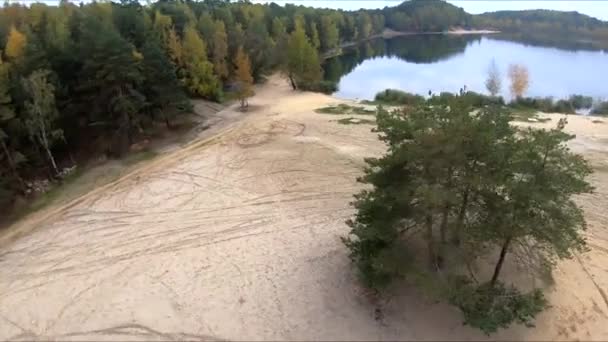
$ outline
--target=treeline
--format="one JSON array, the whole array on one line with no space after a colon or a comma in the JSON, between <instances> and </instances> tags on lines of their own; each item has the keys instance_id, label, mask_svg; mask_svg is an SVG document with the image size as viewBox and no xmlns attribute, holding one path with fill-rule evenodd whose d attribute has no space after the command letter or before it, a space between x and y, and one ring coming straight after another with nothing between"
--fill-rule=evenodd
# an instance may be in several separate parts
<instances>
[{"instance_id":1,"label":"treeline","mask_svg":"<svg viewBox=\"0 0 608 342\"><path fill-rule=\"evenodd\" d=\"M474 26L499 30L505 34L497 36L508 39L525 42L536 45L548 45L565 48L582 49L608 49L608 23L576 12L565 12L549 10L527 10L523 11L502 11L487 13L475 16Z\"/></svg>"},{"instance_id":2,"label":"treeline","mask_svg":"<svg viewBox=\"0 0 608 342\"><path fill-rule=\"evenodd\" d=\"M320 52L338 49L341 43L366 39L384 30L384 18L379 14L318 9L289 5L284 6L210 0L201 2L161 1L149 5L128 1L92 3L77 5L63 0L57 7L36 3L29 6L5 3L0 11L0 204L4 206L17 195L28 192L28 180L42 177L59 178L63 166L88 158L104 153L120 157L154 122L164 122L169 126L176 115L190 110L189 97L199 97L215 101L223 101L227 94L241 99L244 107L246 97L252 95L252 83L277 70L282 70L288 75L294 88L321 89L329 86L323 85Z\"/></svg>"}]
</instances>

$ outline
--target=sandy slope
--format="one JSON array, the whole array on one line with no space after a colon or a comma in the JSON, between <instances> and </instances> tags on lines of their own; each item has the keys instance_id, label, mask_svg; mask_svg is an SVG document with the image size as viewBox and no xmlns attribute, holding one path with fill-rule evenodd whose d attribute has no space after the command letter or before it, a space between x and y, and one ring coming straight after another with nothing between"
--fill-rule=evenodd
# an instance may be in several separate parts
<instances>
[{"instance_id":1,"label":"sandy slope","mask_svg":"<svg viewBox=\"0 0 608 342\"><path fill-rule=\"evenodd\" d=\"M412 289L405 289L384 305L383 319L375 320L375 311L355 281L345 251L338 238L349 231L342 221L353 213L348 203L359 187L354 178L361 173L362 157L380 154L384 149L366 125L339 125L335 116L315 114L313 109L339 100L317 94L291 92L283 81L273 78L251 101L252 111L246 116L214 131L219 134L172 153L115 183L98 190L65 208L56 208L26 221L15 229L35 228L32 232L12 243L4 243L0 252L0 339L142 340L199 339L322 339L326 340L347 339L484 339L479 332L462 326L458 311L446 305L429 301ZM608 288L608 156L606 152L608 124L597 124L580 117L571 117L569 127L579 134L575 146L592 158L601 171L592 176L598 192L580 199L588 214L590 251L558 266L555 287L549 292L554 307L541 315L536 328L513 327L492 337L500 339L608 339L608 303L600 291ZM220 115L242 117L230 108Z\"/></svg>"}]
</instances>

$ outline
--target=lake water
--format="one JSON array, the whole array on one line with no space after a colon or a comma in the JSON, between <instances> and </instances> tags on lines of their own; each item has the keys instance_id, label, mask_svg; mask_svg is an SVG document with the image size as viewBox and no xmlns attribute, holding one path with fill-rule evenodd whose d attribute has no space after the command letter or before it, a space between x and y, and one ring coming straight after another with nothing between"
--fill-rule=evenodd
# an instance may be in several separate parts
<instances>
[{"instance_id":1,"label":"lake water","mask_svg":"<svg viewBox=\"0 0 608 342\"><path fill-rule=\"evenodd\" d=\"M530 85L525 96L552 96L556 98L564 98L572 94L580 94L601 99L608 99L608 53L601 51L580 51L527 45L515 42L495 39L490 36L417 35L401 37L385 40L380 39L363 43L357 47L346 49L343 55L326 60L324 66L326 79L338 81L339 89L334 95L340 98L353 99L372 99L377 92L389 88L394 88L425 95L430 91L437 93L444 91L457 92L465 85L470 90L487 93L484 84L490 62L494 59L499 68L502 78L502 94L506 99L510 98L507 70L510 63L524 64L529 69Z\"/></svg>"}]
</instances>

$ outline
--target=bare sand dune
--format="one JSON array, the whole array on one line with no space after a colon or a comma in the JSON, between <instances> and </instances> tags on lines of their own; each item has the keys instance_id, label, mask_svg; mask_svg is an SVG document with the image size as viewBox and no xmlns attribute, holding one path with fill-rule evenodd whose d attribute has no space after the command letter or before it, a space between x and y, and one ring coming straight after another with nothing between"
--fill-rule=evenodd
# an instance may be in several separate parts
<instances>
[{"instance_id":1,"label":"bare sand dune","mask_svg":"<svg viewBox=\"0 0 608 342\"><path fill-rule=\"evenodd\" d=\"M357 283L339 237L349 232L343 221L353 213L348 203L360 186L354 180L361 172L363 157L377 155L385 149L366 125L339 125L335 116L313 113L314 108L340 101L324 95L292 92L282 80L273 77L251 101L251 112L244 116L230 108L220 113L233 122L215 130L213 136L166 155L130 175L63 208L51 208L24 221L12 229L30 231L15 241L5 241L0 248L0 339L117 340L194 340L198 339L241 340L299 340L490 339L462 324L458 311L447 305L430 301L416 291L407 288L384 303L381 319ZM541 315L534 330L519 326L500 332L491 339L526 340L608 339L608 301L604 298L608 283L608 165L592 176L598 192L580 199L589 219L589 239L591 251L559 265L556 271L556 284L549 294L554 307ZM587 118L571 117L572 128L578 132L577 146L599 166L607 164L608 124L574 123Z\"/></svg>"}]
</instances>

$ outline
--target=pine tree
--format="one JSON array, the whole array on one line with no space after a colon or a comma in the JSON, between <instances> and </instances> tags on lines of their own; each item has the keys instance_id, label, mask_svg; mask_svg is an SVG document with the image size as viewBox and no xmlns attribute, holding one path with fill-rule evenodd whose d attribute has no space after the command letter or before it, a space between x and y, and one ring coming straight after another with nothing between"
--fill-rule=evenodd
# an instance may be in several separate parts
<instances>
[{"instance_id":1,"label":"pine tree","mask_svg":"<svg viewBox=\"0 0 608 342\"><path fill-rule=\"evenodd\" d=\"M83 46L81 58L85 61L80 74L82 86L78 89L85 103L83 105L88 108L93 121L105 121L115 128L113 143L113 152L119 155L125 152L127 145L133 141L133 135L141 120L140 111L144 105L145 98L138 90L144 78L141 72L141 57L128 42L121 37L117 31L106 27L100 22L93 18L88 18L84 25L83 40L87 43Z\"/></svg>"},{"instance_id":2,"label":"pine tree","mask_svg":"<svg viewBox=\"0 0 608 342\"><path fill-rule=\"evenodd\" d=\"M22 158L15 158L8 144L9 137L8 130L5 125L15 118L15 114L10 93L9 64L3 63L0 57L0 146L2 149L2 153L6 160L12 174L13 178L17 180L23 189L23 182L17 169L18 159L24 159Z\"/></svg>"},{"instance_id":3,"label":"pine tree","mask_svg":"<svg viewBox=\"0 0 608 342\"><path fill-rule=\"evenodd\" d=\"M241 109L245 109L248 105L247 98L253 95L253 84L254 80L251 73L251 67L249 58L242 48L239 48L234 62L235 66L235 80L237 89L236 93L241 102Z\"/></svg>"},{"instance_id":4,"label":"pine tree","mask_svg":"<svg viewBox=\"0 0 608 342\"><path fill-rule=\"evenodd\" d=\"M360 181L371 186L355 196L356 217L346 222L352 228L351 235L344 239L362 279L367 286L381 288L395 278L410 275L421 281L426 279L442 290L450 301L462 310L466 322L488 333L516 322L527 324L547 305L540 289L522 295L519 290L500 281L501 270L509 254L516 254L520 260L550 269L556 259L571 257L574 252L583 251L585 244L582 232L585 227L584 214L572 197L593 190L586 180L592 169L582 157L571 152L565 143L573 137L563 132L563 119L554 130L517 129L511 125L509 112L503 107L476 105L471 97L465 94L444 99L431 99L425 103L390 113L379 108L376 120L380 137L388 146L388 153L382 157L366 160L368 165ZM469 264L491 251L497 247L499 254L491 280L476 285L466 276L447 273L444 264L447 260ZM406 234L411 239L419 236L425 243L430 270L424 271L418 267L405 239ZM447 237L451 230L460 244L448 248Z\"/></svg>"},{"instance_id":5,"label":"pine tree","mask_svg":"<svg viewBox=\"0 0 608 342\"><path fill-rule=\"evenodd\" d=\"M142 48L143 60L143 71L144 75L148 75L143 84L143 91L147 101L147 108L153 114L161 114L164 119L167 126L171 128L170 118L174 116L179 107L187 107L188 100L181 88L180 88L175 69L168 58L162 50L159 42L153 39L148 39Z\"/></svg>"}]
</instances>

